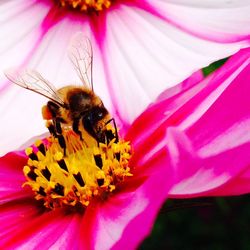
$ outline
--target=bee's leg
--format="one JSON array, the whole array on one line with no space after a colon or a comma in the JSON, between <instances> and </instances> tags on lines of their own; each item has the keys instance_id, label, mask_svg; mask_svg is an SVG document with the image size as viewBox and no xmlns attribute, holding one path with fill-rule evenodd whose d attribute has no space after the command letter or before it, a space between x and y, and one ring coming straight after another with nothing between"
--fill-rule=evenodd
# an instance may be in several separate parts
<instances>
[{"instance_id":1,"label":"bee's leg","mask_svg":"<svg viewBox=\"0 0 250 250\"><path fill-rule=\"evenodd\" d=\"M64 157L66 154L66 143L64 138L63 135L57 135L58 141L61 148L62 148L64 152Z\"/></svg>"},{"instance_id":2,"label":"bee's leg","mask_svg":"<svg viewBox=\"0 0 250 250\"><path fill-rule=\"evenodd\" d=\"M79 125L80 119L75 119L73 122L72 128L74 132L80 136L80 140L83 141L82 134L80 130L79 129Z\"/></svg>"},{"instance_id":3,"label":"bee's leg","mask_svg":"<svg viewBox=\"0 0 250 250\"><path fill-rule=\"evenodd\" d=\"M118 143L119 141L119 139L117 129L116 123L114 118L112 118L106 122L106 125L110 123L110 122L114 122L113 123L115 130L115 139L116 137L115 143Z\"/></svg>"},{"instance_id":4,"label":"bee's leg","mask_svg":"<svg viewBox=\"0 0 250 250\"><path fill-rule=\"evenodd\" d=\"M60 107L59 105L51 101L48 101L47 106L48 109L51 114L52 117L54 118L58 116Z\"/></svg>"},{"instance_id":5,"label":"bee's leg","mask_svg":"<svg viewBox=\"0 0 250 250\"><path fill-rule=\"evenodd\" d=\"M47 125L47 127L49 131L52 136L57 137L56 131L55 128L54 123L48 122Z\"/></svg>"},{"instance_id":6,"label":"bee's leg","mask_svg":"<svg viewBox=\"0 0 250 250\"><path fill-rule=\"evenodd\" d=\"M61 123L60 119L56 118L55 121L55 125L56 133L60 135L62 134L62 130Z\"/></svg>"},{"instance_id":7,"label":"bee's leg","mask_svg":"<svg viewBox=\"0 0 250 250\"><path fill-rule=\"evenodd\" d=\"M55 118L53 121L56 133L56 138L57 136L60 147L64 150L64 155L66 155L66 143L64 138L62 134L61 119L59 118Z\"/></svg>"}]
</instances>

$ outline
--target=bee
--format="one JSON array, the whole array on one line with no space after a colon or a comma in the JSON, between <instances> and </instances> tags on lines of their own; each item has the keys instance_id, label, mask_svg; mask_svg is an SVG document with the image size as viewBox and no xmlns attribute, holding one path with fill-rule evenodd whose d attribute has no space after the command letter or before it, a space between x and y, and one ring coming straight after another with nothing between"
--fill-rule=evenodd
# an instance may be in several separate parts
<instances>
[{"instance_id":1,"label":"bee","mask_svg":"<svg viewBox=\"0 0 250 250\"><path fill-rule=\"evenodd\" d=\"M83 35L83 33L76 33L72 40L68 50L70 59L83 85L79 86L70 85L57 89L47 80L43 78L41 74L34 70L25 70L21 72L10 70L5 72L6 77L12 82L24 88L42 95L50 99L42 109L42 115L45 120L52 120L52 122L48 128L52 135L58 138L61 147L66 151L66 144L63 136L62 135L62 126L70 126L75 133L79 135L81 140L83 140L82 134L83 129L99 143L104 143L111 140L112 138L107 139L107 131L105 128L108 123L114 122L115 134L110 135L118 141L118 136L115 122L104 105L100 97L95 94L93 86L92 68L93 62L93 52L90 40Z\"/></svg>"}]
</instances>

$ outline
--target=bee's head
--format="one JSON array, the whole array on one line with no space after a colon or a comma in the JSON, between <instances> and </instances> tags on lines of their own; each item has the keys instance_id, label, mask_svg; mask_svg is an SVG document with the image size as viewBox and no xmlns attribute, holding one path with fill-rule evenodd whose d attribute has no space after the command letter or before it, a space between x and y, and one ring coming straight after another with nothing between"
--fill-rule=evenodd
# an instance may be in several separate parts
<instances>
[{"instance_id":1,"label":"bee's head","mask_svg":"<svg viewBox=\"0 0 250 250\"><path fill-rule=\"evenodd\" d=\"M87 113L87 114L83 116L82 120L82 124L85 130L99 142L101 142L106 138L103 138L104 136L103 130L105 125L106 125L106 116L107 118L109 114L107 110L104 106L93 106Z\"/></svg>"},{"instance_id":2,"label":"bee's head","mask_svg":"<svg viewBox=\"0 0 250 250\"><path fill-rule=\"evenodd\" d=\"M108 113L107 109L103 106L94 106L96 107L92 107L87 113L84 119L85 120L86 120L93 126L98 122L104 119L108 114Z\"/></svg>"}]
</instances>

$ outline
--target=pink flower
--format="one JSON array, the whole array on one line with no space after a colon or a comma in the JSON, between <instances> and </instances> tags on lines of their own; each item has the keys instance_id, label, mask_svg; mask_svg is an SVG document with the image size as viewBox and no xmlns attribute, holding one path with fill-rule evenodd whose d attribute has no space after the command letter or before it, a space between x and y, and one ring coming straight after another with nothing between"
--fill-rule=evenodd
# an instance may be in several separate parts
<instances>
[{"instance_id":1,"label":"pink flower","mask_svg":"<svg viewBox=\"0 0 250 250\"><path fill-rule=\"evenodd\" d=\"M138 117L126 133L125 138L131 141L134 152L129 164L134 168L132 177L123 182L121 189L103 201L92 201L83 213L66 212L62 209L47 212L32 198L33 194L26 188L20 188L25 179L20 171L27 160L23 152L11 152L0 159L1 173L0 194L1 204L1 248L12 247L20 247L32 249L42 248L97 249L122 249L125 245L127 249L134 249L149 232L156 214L169 193L171 197L188 197L210 195L220 195L241 194L249 192L249 172L250 160L249 156L250 144L249 120L250 116L249 82L250 78L250 50L246 49L233 56L225 65L211 76L179 93L175 94L166 94L167 100L162 97Z\"/></svg>"},{"instance_id":2,"label":"pink flower","mask_svg":"<svg viewBox=\"0 0 250 250\"><path fill-rule=\"evenodd\" d=\"M109 1L103 1L105 6L96 6L104 9L97 14L80 12L79 8L73 11L69 11L69 5L59 8L59 3L70 1L48 0L41 1L31 0L20 0L18 4L14 1L5 1L0 4L1 20L0 38L0 72L10 67L23 65L27 68L35 68L51 81L58 87L75 81L76 77L69 63L65 52L70 38L77 31L81 31L91 38L94 50L94 74L95 88L112 114L121 120L120 125L128 125L163 91L188 77L190 74L215 60L234 54L240 48L249 46L250 20L250 4L240 0L234 1L181 1L174 0L168 1L129 0ZM0 92L1 122L6 125L0 131L1 142L0 155L19 147L34 134L39 134L45 131L42 122L37 122L35 126L31 121L42 121L38 111L44 102L43 98L33 95L13 86L0 74Z\"/></svg>"},{"instance_id":3,"label":"pink flower","mask_svg":"<svg viewBox=\"0 0 250 250\"><path fill-rule=\"evenodd\" d=\"M167 170L162 163L166 160L163 153L161 156L155 157L142 167L139 167L131 180L124 183L119 192L115 193L106 200L102 201L92 202L84 212L67 212L62 209L58 209L54 211L46 211L41 203L40 204L33 198L34 194L29 189L20 187L26 181L22 173L22 168L26 163L26 156L21 152L13 152L8 154L0 159L1 173L1 184L0 200L1 204L0 213L1 229L0 234L1 236L0 245L2 249L20 247L31 249L47 249L51 247L57 249L61 248L66 249L120 249L126 245L126 249L134 249L146 235L148 235L158 211L167 196L167 192L173 180L172 176L172 172ZM165 175L169 177L166 181Z\"/></svg>"}]
</instances>

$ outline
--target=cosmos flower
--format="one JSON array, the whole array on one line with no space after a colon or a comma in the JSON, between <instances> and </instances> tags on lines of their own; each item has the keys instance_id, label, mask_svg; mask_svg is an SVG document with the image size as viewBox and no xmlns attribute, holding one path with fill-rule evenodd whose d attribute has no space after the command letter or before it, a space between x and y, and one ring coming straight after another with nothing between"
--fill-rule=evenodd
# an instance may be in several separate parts
<instances>
[{"instance_id":1,"label":"cosmos flower","mask_svg":"<svg viewBox=\"0 0 250 250\"><path fill-rule=\"evenodd\" d=\"M154 219L162 204L167 197L188 197L210 195L220 195L241 194L249 192L249 172L250 160L249 156L250 144L249 122L250 112L250 101L249 97L250 49L240 51L234 56L219 70L207 78L195 84L180 93L165 93L153 104L140 115L126 132L124 138L131 143L133 153L129 161L128 166L131 171L114 190L106 189L106 196L97 195L86 203L83 192L79 186L80 182L78 177L77 192L83 194L76 198L83 197L82 207L75 206L74 201L66 195L68 180L61 186L54 183L53 171L55 171L55 164L62 165L57 175L65 174L66 164L68 174L71 159L60 156L54 157L50 155L54 146L59 151L58 144L52 141L46 152L50 156L45 163L43 154L45 142L38 141L33 148L27 148L26 153L29 157L29 162L23 151L11 152L0 159L1 173L0 191L1 209L1 239L0 244L1 248L12 247L35 249L39 248L88 249L120 249L125 246L129 249L135 249L143 238L149 233ZM111 141L111 146L105 148L104 152L111 152L109 160L115 164L117 157L115 153L119 152L121 161L126 162L128 152L122 138L118 145ZM99 166L100 156L94 148L92 154L95 164ZM99 188L111 187L105 176ZM121 164L113 176L121 176ZM34 164L37 159L41 164L42 168ZM27 180L22 173L22 169L25 164L24 171ZM74 142L74 137L70 137L69 142ZM105 165L105 161L102 155L101 162ZM59 205L66 203L70 208ZM22 188L23 183L28 180L27 184ZM63 176L56 180L58 184ZM32 198L36 195L38 201ZM101 176L98 171L97 179ZM30 186L36 193L31 192ZM61 162L62 158L65 164Z\"/></svg>"},{"instance_id":2,"label":"cosmos flower","mask_svg":"<svg viewBox=\"0 0 250 250\"><path fill-rule=\"evenodd\" d=\"M1 17L0 42L0 104L1 122L6 125L0 131L1 142L0 149L1 155L22 145L28 137L45 131L42 122L34 124L33 121L42 120L38 111L44 102L43 98L27 93L6 81L2 73L7 68L15 66L22 66L36 69L58 87L67 84L76 82L76 77L66 55L66 49L70 38L76 31L82 31L91 39L94 51L94 75L95 89L117 121L120 120L120 126L130 125L137 116L163 91L188 77L191 73L216 60L232 54L242 47L249 46L250 20L250 5L247 1L239 0L228 1L222 0L185 1L175 0L164 1L110 0L96 1L86 4L86 1L57 0L21 0L17 2L13 1L1 1L0 6ZM11 105L14 101L19 105Z\"/></svg>"}]
</instances>

